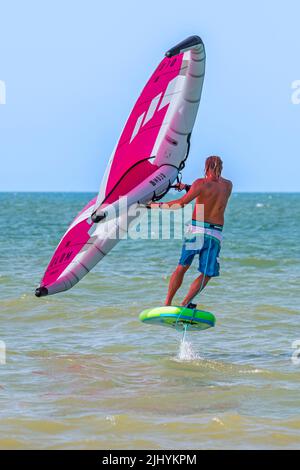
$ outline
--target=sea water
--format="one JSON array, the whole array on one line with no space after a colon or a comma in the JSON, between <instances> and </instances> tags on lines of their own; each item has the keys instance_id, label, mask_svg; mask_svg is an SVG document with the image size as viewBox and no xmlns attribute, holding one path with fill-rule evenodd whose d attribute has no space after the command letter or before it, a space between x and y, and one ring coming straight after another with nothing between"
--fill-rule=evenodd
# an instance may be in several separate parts
<instances>
[{"instance_id":1,"label":"sea water","mask_svg":"<svg viewBox=\"0 0 300 470\"><path fill-rule=\"evenodd\" d=\"M0 448L81 449L111 449L280 448L300 448L300 366L297 353L297 343L300 339L299 316L300 278L299 240L300 194L233 194L228 208L221 257L221 276L213 280L198 298L198 306L215 314L217 320L215 328L200 332L188 332L183 344L181 332L140 323L138 317L140 310L163 304L170 275L178 262L181 240L124 240L74 288L64 293L39 299L34 296L34 291L58 242L75 215L92 198L93 194L1 193L0 198L0 353ZM174 303L180 303L197 272L197 263L189 271Z\"/></svg>"}]
</instances>

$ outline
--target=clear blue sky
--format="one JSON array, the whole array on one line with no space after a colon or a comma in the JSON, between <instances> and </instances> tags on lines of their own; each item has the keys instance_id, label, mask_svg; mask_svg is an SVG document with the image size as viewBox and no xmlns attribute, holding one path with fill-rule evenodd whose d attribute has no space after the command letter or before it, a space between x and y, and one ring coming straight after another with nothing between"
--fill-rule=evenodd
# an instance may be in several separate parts
<instances>
[{"instance_id":1,"label":"clear blue sky","mask_svg":"<svg viewBox=\"0 0 300 470\"><path fill-rule=\"evenodd\" d=\"M224 175L233 179L235 191L298 191L300 167L300 105L293 105L291 83L300 79L300 4L298 0L275 1L267 0L242 1L238 0L194 0L190 1L164 0L145 2L139 0L113 1L19 1L1 2L0 55L0 79L6 82L6 105L0 105L0 191L97 191L105 166L126 119L145 82L167 49L191 34L199 34L205 43L207 55L207 70L201 104L193 135L191 153L183 179L190 182L197 174L201 175L205 156L209 154L221 154L225 167Z\"/></svg>"}]
</instances>

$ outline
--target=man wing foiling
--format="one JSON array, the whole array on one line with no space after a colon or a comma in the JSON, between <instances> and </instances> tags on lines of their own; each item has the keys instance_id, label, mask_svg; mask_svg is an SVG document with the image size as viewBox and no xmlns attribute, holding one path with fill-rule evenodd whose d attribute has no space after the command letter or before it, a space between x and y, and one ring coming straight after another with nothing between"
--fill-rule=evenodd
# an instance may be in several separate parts
<instances>
[{"instance_id":1,"label":"man wing foiling","mask_svg":"<svg viewBox=\"0 0 300 470\"><path fill-rule=\"evenodd\" d=\"M177 200L173 200L168 202L152 203L147 206L150 210L158 208L171 210L182 208L188 204L195 200L195 205L192 220L188 228L183 244L180 259L177 267L171 276L167 296L165 301L165 305L171 305L173 298L183 281L185 274L191 265L196 255L199 261L198 270L200 274L192 283L187 294L183 300L181 305L195 308L195 304L190 303L198 293L202 291L212 277L219 276L219 256L221 248L223 224L226 207L232 191L232 182L226 179L221 176L223 165L221 158L217 156L211 156L206 159L205 166L205 174L204 178L196 179L191 186L180 183L176 186L178 190L186 189L187 193ZM200 205L204 205L204 212L198 209ZM201 243L196 242L201 239Z\"/></svg>"}]
</instances>

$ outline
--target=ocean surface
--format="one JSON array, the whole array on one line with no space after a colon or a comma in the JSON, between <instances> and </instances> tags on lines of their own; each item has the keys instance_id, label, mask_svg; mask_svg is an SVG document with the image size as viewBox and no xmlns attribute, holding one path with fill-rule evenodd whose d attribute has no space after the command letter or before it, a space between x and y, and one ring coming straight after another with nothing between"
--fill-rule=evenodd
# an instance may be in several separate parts
<instances>
[{"instance_id":1,"label":"ocean surface","mask_svg":"<svg viewBox=\"0 0 300 470\"><path fill-rule=\"evenodd\" d=\"M299 246L300 194L233 194L228 208L221 257L221 276L211 282L198 299L198 305L214 313L217 319L216 327L202 332L188 332L186 342L182 343L180 333L170 329L142 324L137 317L142 309L161 305L165 296L170 275L177 263L181 245L181 240L124 240L74 288L64 293L39 299L34 296L34 291L58 242L75 215L94 195L80 193L0 193L0 340L6 344L6 363L0 364L0 449L251 449L300 448L300 369L295 340L300 350L300 250ZM180 302L197 271L195 265L190 271L174 302Z\"/></svg>"}]
</instances>

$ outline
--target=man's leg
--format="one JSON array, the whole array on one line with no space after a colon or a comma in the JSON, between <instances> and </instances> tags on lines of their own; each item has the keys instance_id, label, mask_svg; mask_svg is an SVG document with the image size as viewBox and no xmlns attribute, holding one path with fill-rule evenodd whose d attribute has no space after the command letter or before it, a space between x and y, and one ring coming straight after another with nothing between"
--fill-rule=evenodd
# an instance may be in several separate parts
<instances>
[{"instance_id":1,"label":"man's leg","mask_svg":"<svg viewBox=\"0 0 300 470\"><path fill-rule=\"evenodd\" d=\"M178 265L176 269L173 273L170 279L167 297L166 296L165 305L167 306L172 304L172 301L174 296L181 285L185 274L188 269L189 269L190 265L185 266L181 265Z\"/></svg>"},{"instance_id":2,"label":"man's leg","mask_svg":"<svg viewBox=\"0 0 300 470\"><path fill-rule=\"evenodd\" d=\"M201 275L195 279L191 285L187 295L184 299L181 305L183 306L188 304L201 290L203 290L211 278L210 276L204 276L201 272Z\"/></svg>"}]
</instances>

